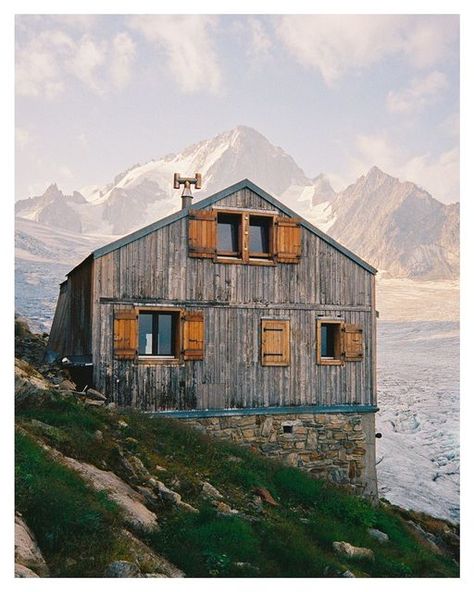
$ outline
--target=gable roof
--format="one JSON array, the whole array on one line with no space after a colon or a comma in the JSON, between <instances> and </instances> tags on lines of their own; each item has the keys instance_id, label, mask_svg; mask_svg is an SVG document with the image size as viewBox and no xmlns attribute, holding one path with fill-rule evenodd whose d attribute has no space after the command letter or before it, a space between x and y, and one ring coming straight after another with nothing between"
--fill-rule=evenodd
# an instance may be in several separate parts
<instances>
[{"instance_id":1,"label":"gable roof","mask_svg":"<svg viewBox=\"0 0 474 592\"><path fill-rule=\"evenodd\" d=\"M202 209L210 206L238 191L244 189L249 189L263 199L289 216L299 218L303 227L314 234L372 274L376 274L377 270L355 254L323 232L248 179L243 180L193 204L191 208L182 209L145 227L108 244L93 251L91 255L96 259L139 239L157 230L175 222L187 216L190 209Z\"/></svg>"}]
</instances>

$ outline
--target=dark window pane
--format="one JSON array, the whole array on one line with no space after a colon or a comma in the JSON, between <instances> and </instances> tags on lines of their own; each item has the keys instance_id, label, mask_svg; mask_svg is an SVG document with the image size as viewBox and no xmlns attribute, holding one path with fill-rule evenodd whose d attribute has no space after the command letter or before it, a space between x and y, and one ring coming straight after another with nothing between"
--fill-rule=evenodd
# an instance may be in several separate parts
<instances>
[{"instance_id":1,"label":"dark window pane","mask_svg":"<svg viewBox=\"0 0 474 592\"><path fill-rule=\"evenodd\" d=\"M152 349L153 337L153 313L140 313L139 318L139 355L152 355L153 351Z\"/></svg>"},{"instance_id":2,"label":"dark window pane","mask_svg":"<svg viewBox=\"0 0 474 592\"><path fill-rule=\"evenodd\" d=\"M170 314L159 314L158 329L158 342L157 355L173 355L173 316L170 312Z\"/></svg>"},{"instance_id":3,"label":"dark window pane","mask_svg":"<svg viewBox=\"0 0 474 592\"><path fill-rule=\"evenodd\" d=\"M270 247L269 242L271 218L256 216L251 216L249 224L250 228L250 253L270 253Z\"/></svg>"},{"instance_id":4,"label":"dark window pane","mask_svg":"<svg viewBox=\"0 0 474 592\"><path fill-rule=\"evenodd\" d=\"M240 215L226 214L220 214L218 217L218 252L237 253L239 252L239 236L241 217Z\"/></svg>"},{"instance_id":5,"label":"dark window pane","mask_svg":"<svg viewBox=\"0 0 474 592\"><path fill-rule=\"evenodd\" d=\"M338 330L338 326L334 324L321 324L321 357L335 357L335 345L336 331Z\"/></svg>"}]
</instances>

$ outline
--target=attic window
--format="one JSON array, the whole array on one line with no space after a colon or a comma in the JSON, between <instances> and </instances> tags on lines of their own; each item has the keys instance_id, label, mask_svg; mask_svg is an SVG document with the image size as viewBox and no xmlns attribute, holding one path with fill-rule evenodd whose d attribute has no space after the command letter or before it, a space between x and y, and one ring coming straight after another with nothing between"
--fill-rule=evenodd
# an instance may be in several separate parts
<instances>
[{"instance_id":1,"label":"attic window","mask_svg":"<svg viewBox=\"0 0 474 592\"><path fill-rule=\"evenodd\" d=\"M240 240L242 216L239 214L219 213L217 219L217 252L219 255L239 257L240 253Z\"/></svg>"},{"instance_id":2,"label":"attic window","mask_svg":"<svg viewBox=\"0 0 474 592\"><path fill-rule=\"evenodd\" d=\"M271 230L273 223L273 218L268 216L264 216L250 215L249 222L249 256L259 258L267 258L271 256Z\"/></svg>"}]
</instances>

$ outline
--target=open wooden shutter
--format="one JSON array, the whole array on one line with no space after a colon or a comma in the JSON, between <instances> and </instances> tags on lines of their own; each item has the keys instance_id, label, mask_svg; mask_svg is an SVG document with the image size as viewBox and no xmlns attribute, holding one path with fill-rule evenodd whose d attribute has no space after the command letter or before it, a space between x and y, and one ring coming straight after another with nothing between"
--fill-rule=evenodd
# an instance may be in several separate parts
<instances>
[{"instance_id":1,"label":"open wooden shutter","mask_svg":"<svg viewBox=\"0 0 474 592\"><path fill-rule=\"evenodd\" d=\"M133 359L137 356L138 336L138 316L137 311L132 307L127 308L114 311L114 357L117 359Z\"/></svg>"},{"instance_id":2,"label":"open wooden shutter","mask_svg":"<svg viewBox=\"0 0 474 592\"><path fill-rule=\"evenodd\" d=\"M203 312L188 312L183 315L183 360L204 360L204 338L205 334L204 327L204 321Z\"/></svg>"},{"instance_id":3,"label":"open wooden shutter","mask_svg":"<svg viewBox=\"0 0 474 592\"><path fill-rule=\"evenodd\" d=\"M275 241L274 245L275 253L275 257L278 262L287 263L298 263L300 259L302 249L301 245L302 239L301 226L298 218L277 217L275 223Z\"/></svg>"},{"instance_id":4,"label":"open wooden shutter","mask_svg":"<svg viewBox=\"0 0 474 592\"><path fill-rule=\"evenodd\" d=\"M290 324L289 320L274 320L262 319L261 324L261 362L263 366L288 366L290 362L290 345L289 340L290 328Z\"/></svg>"},{"instance_id":5,"label":"open wooden shutter","mask_svg":"<svg viewBox=\"0 0 474 592\"><path fill-rule=\"evenodd\" d=\"M216 255L216 211L194 210L190 209L188 216L188 248L189 256L193 257L212 258Z\"/></svg>"},{"instance_id":6,"label":"open wooden shutter","mask_svg":"<svg viewBox=\"0 0 474 592\"><path fill-rule=\"evenodd\" d=\"M354 324L345 324L344 333L344 345L345 361L361 361L363 358L363 331L361 326Z\"/></svg>"}]
</instances>

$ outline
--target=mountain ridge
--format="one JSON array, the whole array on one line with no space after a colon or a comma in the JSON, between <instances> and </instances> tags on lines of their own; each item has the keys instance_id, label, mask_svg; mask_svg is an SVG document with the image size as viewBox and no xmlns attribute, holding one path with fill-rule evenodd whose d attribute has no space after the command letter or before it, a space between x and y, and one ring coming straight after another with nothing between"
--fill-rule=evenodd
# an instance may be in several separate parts
<instances>
[{"instance_id":1,"label":"mountain ridge","mask_svg":"<svg viewBox=\"0 0 474 592\"><path fill-rule=\"evenodd\" d=\"M41 195L16 202L16 212L18 216L55 228L88 235L125 235L180 209L179 193L172 188L173 172L192 176L197 170L203 174L203 188L194 196L197 201L244 178L248 178L325 232L386 274L394 277L437 278L452 278L458 275L459 247L459 206L442 204L423 189L409 181L401 181L375 166L337 194L324 172L311 180L290 156L281 147L275 146L259 132L246 126L240 126L187 147L182 151L130 167L115 176L114 181L101 187L92 186L65 196L54 183Z\"/></svg>"}]
</instances>

